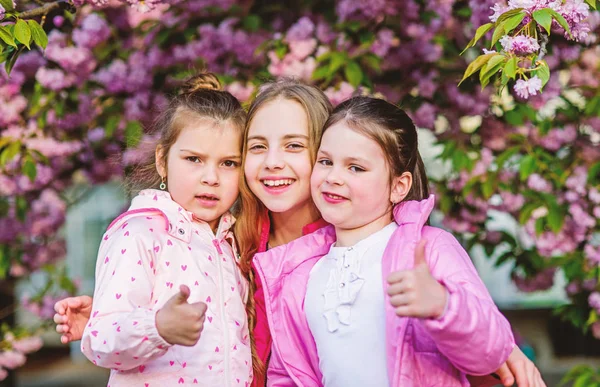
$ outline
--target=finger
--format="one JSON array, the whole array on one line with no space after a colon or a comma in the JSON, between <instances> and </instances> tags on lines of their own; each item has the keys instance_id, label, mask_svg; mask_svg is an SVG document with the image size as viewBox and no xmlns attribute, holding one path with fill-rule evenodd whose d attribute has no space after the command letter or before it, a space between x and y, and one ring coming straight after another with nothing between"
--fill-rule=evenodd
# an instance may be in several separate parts
<instances>
[{"instance_id":1,"label":"finger","mask_svg":"<svg viewBox=\"0 0 600 387\"><path fill-rule=\"evenodd\" d=\"M65 314L66 310L65 303L66 305L66 299L64 299L59 301L54 304L54 309L56 313L61 314Z\"/></svg>"},{"instance_id":2,"label":"finger","mask_svg":"<svg viewBox=\"0 0 600 387\"><path fill-rule=\"evenodd\" d=\"M411 305L403 305L405 306L400 306L394 309L397 316L404 317L416 317L416 314L413 306Z\"/></svg>"},{"instance_id":3,"label":"finger","mask_svg":"<svg viewBox=\"0 0 600 387\"><path fill-rule=\"evenodd\" d=\"M525 364L525 362L521 361L516 361L513 365L511 370L516 380L517 385L520 387L531 387L528 381L528 376Z\"/></svg>"},{"instance_id":4,"label":"finger","mask_svg":"<svg viewBox=\"0 0 600 387\"><path fill-rule=\"evenodd\" d=\"M55 315L54 313L53 319L54 323L59 324L63 324L67 322L68 320L68 318L64 315L62 315L58 313L56 313Z\"/></svg>"},{"instance_id":5,"label":"finger","mask_svg":"<svg viewBox=\"0 0 600 387\"><path fill-rule=\"evenodd\" d=\"M402 281L390 285L387 291L388 295L392 296L407 293L414 289L414 279L411 274L407 274Z\"/></svg>"},{"instance_id":6,"label":"finger","mask_svg":"<svg viewBox=\"0 0 600 387\"><path fill-rule=\"evenodd\" d=\"M547 387L543 379L539 370L539 369L536 368L536 378L537 386L540 387Z\"/></svg>"},{"instance_id":7,"label":"finger","mask_svg":"<svg viewBox=\"0 0 600 387\"><path fill-rule=\"evenodd\" d=\"M71 340L72 335L68 333L61 336L61 343L64 344L68 344Z\"/></svg>"},{"instance_id":8,"label":"finger","mask_svg":"<svg viewBox=\"0 0 600 387\"><path fill-rule=\"evenodd\" d=\"M528 364L527 371L529 387L537 387L540 385L537 383L536 372L537 369L533 363L529 363L531 364Z\"/></svg>"},{"instance_id":9,"label":"finger","mask_svg":"<svg viewBox=\"0 0 600 387\"><path fill-rule=\"evenodd\" d=\"M190 290L188 286L186 285L180 285L180 290L178 294L174 296L176 303L181 304L186 302L190 295Z\"/></svg>"},{"instance_id":10,"label":"finger","mask_svg":"<svg viewBox=\"0 0 600 387\"><path fill-rule=\"evenodd\" d=\"M390 298L390 301L391 305L397 308L398 307L409 305L412 301L413 300L413 296L409 294L399 294L401 295L396 295Z\"/></svg>"},{"instance_id":11,"label":"finger","mask_svg":"<svg viewBox=\"0 0 600 387\"><path fill-rule=\"evenodd\" d=\"M393 284L401 282L406 278L409 272L410 271L398 271L390 274L387 279L388 284Z\"/></svg>"},{"instance_id":12,"label":"finger","mask_svg":"<svg viewBox=\"0 0 600 387\"><path fill-rule=\"evenodd\" d=\"M514 383L514 377L507 364L508 363L504 363L495 373L497 374L501 381L503 385L503 386L508 387L512 386Z\"/></svg>"},{"instance_id":13,"label":"finger","mask_svg":"<svg viewBox=\"0 0 600 387\"><path fill-rule=\"evenodd\" d=\"M425 256L425 248L427 241L428 240L423 239L418 242L416 247L415 249L414 264L414 268L424 266L428 268L429 270L428 265Z\"/></svg>"}]
</instances>

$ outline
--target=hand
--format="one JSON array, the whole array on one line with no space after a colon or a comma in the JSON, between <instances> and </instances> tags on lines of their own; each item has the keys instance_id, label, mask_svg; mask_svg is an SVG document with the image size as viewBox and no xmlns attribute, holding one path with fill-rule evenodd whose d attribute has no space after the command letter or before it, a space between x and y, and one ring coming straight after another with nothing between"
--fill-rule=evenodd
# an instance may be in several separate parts
<instances>
[{"instance_id":1,"label":"hand","mask_svg":"<svg viewBox=\"0 0 600 387\"><path fill-rule=\"evenodd\" d=\"M532 361L528 359L520 349L516 345L508 359L495 373L499 376L504 386L508 387L513 385L516 377L517 386L522 387L546 387L546 385L542 379L539 371Z\"/></svg>"},{"instance_id":2,"label":"hand","mask_svg":"<svg viewBox=\"0 0 600 387\"><path fill-rule=\"evenodd\" d=\"M88 296L80 296L76 297L71 297L63 299L55 303L54 308L55 312L54 321L56 324L56 331L61 334L61 342L64 344L81 339L84 329L89 320L92 308L92 298Z\"/></svg>"},{"instance_id":3,"label":"hand","mask_svg":"<svg viewBox=\"0 0 600 387\"><path fill-rule=\"evenodd\" d=\"M167 342L173 345L194 346L199 340L203 327L207 305L202 302L189 304L187 300L190 294L189 286L184 285L180 285L180 291L167 301L163 307L156 313L156 325L159 335Z\"/></svg>"},{"instance_id":4,"label":"hand","mask_svg":"<svg viewBox=\"0 0 600 387\"><path fill-rule=\"evenodd\" d=\"M441 317L445 310L447 299L447 292L444 286L437 281L431 274L425 258L425 250L426 240L421 240L417 245L415 252L414 263L414 269L395 272L390 275L387 280L390 285L388 291L391 303L396 309L396 315L404 317L431 318L437 318Z\"/></svg>"}]
</instances>

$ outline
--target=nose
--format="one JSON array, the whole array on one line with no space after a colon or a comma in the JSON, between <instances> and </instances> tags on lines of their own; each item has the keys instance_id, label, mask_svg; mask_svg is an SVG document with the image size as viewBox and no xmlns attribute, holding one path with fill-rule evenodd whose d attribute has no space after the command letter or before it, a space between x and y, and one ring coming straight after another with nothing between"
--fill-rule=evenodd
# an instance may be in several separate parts
<instances>
[{"instance_id":1,"label":"nose","mask_svg":"<svg viewBox=\"0 0 600 387\"><path fill-rule=\"evenodd\" d=\"M344 184L340 172L337 167L334 166L330 168L328 172L325 180L328 184L333 185L342 185Z\"/></svg>"},{"instance_id":2,"label":"nose","mask_svg":"<svg viewBox=\"0 0 600 387\"><path fill-rule=\"evenodd\" d=\"M219 184L219 179L218 172L216 166L211 165L207 165L203 170L203 172L201 178L201 182L206 185L213 186L218 186Z\"/></svg>"},{"instance_id":3,"label":"nose","mask_svg":"<svg viewBox=\"0 0 600 387\"><path fill-rule=\"evenodd\" d=\"M282 152L277 148L270 148L267 153L265 161L265 165L266 169L270 170L274 170L283 169L285 165L284 158L283 160Z\"/></svg>"}]
</instances>

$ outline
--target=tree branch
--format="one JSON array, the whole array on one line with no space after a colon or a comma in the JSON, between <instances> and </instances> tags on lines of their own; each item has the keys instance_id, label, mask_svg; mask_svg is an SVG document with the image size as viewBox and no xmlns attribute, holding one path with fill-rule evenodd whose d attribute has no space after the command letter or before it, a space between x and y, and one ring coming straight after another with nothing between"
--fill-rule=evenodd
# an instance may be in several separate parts
<instances>
[{"instance_id":1,"label":"tree branch","mask_svg":"<svg viewBox=\"0 0 600 387\"><path fill-rule=\"evenodd\" d=\"M58 9L63 8L63 9L69 7L67 0L58 0L53 2L52 2L31 10L20 13L18 17L22 19L31 19L40 16L44 16L54 10Z\"/></svg>"}]
</instances>

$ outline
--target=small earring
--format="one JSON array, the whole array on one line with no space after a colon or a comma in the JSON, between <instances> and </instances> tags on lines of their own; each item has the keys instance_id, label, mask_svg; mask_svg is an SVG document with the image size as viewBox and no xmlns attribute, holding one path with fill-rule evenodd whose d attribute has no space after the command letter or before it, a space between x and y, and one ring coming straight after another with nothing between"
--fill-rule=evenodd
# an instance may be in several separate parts
<instances>
[{"instance_id":1,"label":"small earring","mask_svg":"<svg viewBox=\"0 0 600 387\"><path fill-rule=\"evenodd\" d=\"M159 186L159 187L161 190L165 190L166 189L165 178L166 177L162 177L162 181Z\"/></svg>"}]
</instances>

